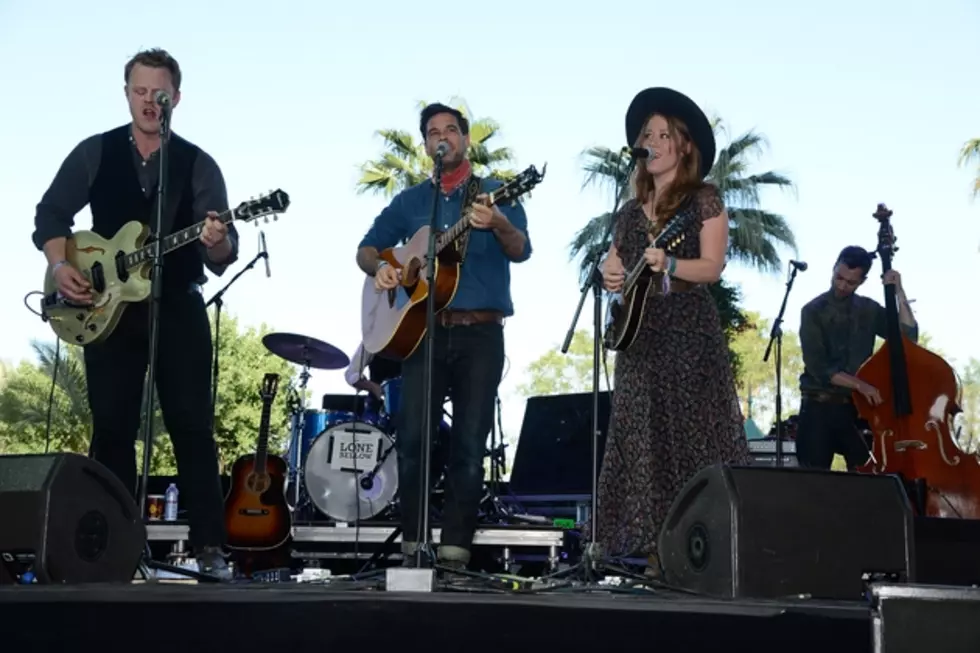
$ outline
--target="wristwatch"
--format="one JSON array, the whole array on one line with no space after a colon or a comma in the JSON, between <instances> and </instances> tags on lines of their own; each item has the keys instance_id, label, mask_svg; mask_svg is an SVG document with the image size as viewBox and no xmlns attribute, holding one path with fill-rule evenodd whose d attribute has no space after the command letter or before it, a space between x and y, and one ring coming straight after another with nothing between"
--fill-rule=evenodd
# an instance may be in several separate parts
<instances>
[{"instance_id":1,"label":"wristwatch","mask_svg":"<svg viewBox=\"0 0 980 653\"><path fill-rule=\"evenodd\" d=\"M375 271L375 276L384 267L390 264L386 261L382 259L383 260L379 260Z\"/></svg>"}]
</instances>

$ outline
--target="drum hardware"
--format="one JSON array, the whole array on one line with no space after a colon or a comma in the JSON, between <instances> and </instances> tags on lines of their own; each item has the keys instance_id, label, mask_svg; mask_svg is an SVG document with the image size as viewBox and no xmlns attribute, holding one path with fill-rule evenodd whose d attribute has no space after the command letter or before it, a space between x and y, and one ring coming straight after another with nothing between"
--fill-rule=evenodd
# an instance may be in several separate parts
<instances>
[{"instance_id":1,"label":"drum hardware","mask_svg":"<svg viewBox=\"0 0 980 653\"><path fill-rule=\"evenodd\" d=\"M344 368L351 363L349 357L339 349L320 340L297 334L279 332L267 334L262 340L264 346L273 354L287 361L302 366L296 400L292 411L294 426L290 439L290 450L288 458L289 470L287 481L287 494L292 494L293 510L300 510L302 484L300 476L302 472L300 462L301 446L300 437L303 431L305 414L303 410L307 385L310 378L310 368L328 370Z\"/></svg>"},{"instance_id":2,"label":"drum hardware","mask_svg":"<svg viewBox=\"0 0 980 653\"><path fill-rule=\"evenodd\" d=\"M397 455L394 449L394 438L376 425L358 419L353 421L333 425L316 437L305 460L303 478L309 499L322 513L339 522L356 522L372 518L388 508L397 494L398 482ZM362 456L367 464L363 468L358 468Z\"/></svg>"}]
</instances>

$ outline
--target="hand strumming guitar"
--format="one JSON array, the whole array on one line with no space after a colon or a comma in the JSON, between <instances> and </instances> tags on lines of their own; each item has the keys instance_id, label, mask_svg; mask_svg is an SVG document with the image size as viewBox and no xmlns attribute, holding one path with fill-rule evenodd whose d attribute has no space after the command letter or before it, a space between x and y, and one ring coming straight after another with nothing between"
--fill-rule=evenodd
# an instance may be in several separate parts
<instances>
[{"instance_id":1,"label":"hand strumming guitar","mask_svg":"<svg viewBox=\"0 0 980 653\"><path fill-rule=\"evenodd\" d=\"M395 287L399 284L401 277L401 273L386 262L381 262L375 276L375 287L378 291L391 289Z\"/></svg>"},{"instance_id":2,"label":"hand strumming guitar","mask_svg":"<svg viewBox=\"0 0 980 653\"><path fill-rule=\"evenodd\" d=\"M93 300L90 283L76 268L65 260L55 265L53 276L60 294L72 301L89 305Z\"/></svg>"}]
</instances>

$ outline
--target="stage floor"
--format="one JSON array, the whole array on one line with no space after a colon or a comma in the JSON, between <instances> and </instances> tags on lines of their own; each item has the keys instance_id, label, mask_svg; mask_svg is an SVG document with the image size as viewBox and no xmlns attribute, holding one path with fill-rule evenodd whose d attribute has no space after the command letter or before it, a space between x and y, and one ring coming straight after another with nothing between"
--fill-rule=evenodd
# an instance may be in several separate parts
<instances>
[{"instance_id":1,"label":"stage floor","mask_svg":"<svg viewBox=\"0 0 980 653\"><path fill-rule=\"evenodd\" d=\"M0 587L0 619L5 624L3 642L10 651L63 651L87 647L100 651L178 652L207 651L232 652L282 650L290 653L336 651L375 651L436 650L450 652L587 651L596 653L626 648L669 652L725 651L851 653L872 651L871 611L868 605L811 601L722 601L676 593L636 590L637 594L556 590L543 594L497 593L443 590L431 593L399 593L354 588L340 583L219 585L160 582L121 585Z\"/></svg>"}]
</instances>

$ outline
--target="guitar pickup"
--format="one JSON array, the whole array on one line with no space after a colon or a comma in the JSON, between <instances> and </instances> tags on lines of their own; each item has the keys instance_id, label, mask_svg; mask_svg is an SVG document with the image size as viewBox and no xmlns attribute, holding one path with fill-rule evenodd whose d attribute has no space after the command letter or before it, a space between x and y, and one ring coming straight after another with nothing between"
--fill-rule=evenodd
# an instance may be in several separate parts
<instances>
[{"instance_id":1,"label":"guitar pickup","mask_svg":"<svg viewBox=\"0 0 980 653\"><path fill-rule=\"evenodd\" d=\"M89 280L92 285L94 291L99 294L103 293L106 287L106 283L104 269L101 262L96 262L91 266L89 273Z\"/></svg>"}]
</instances>

